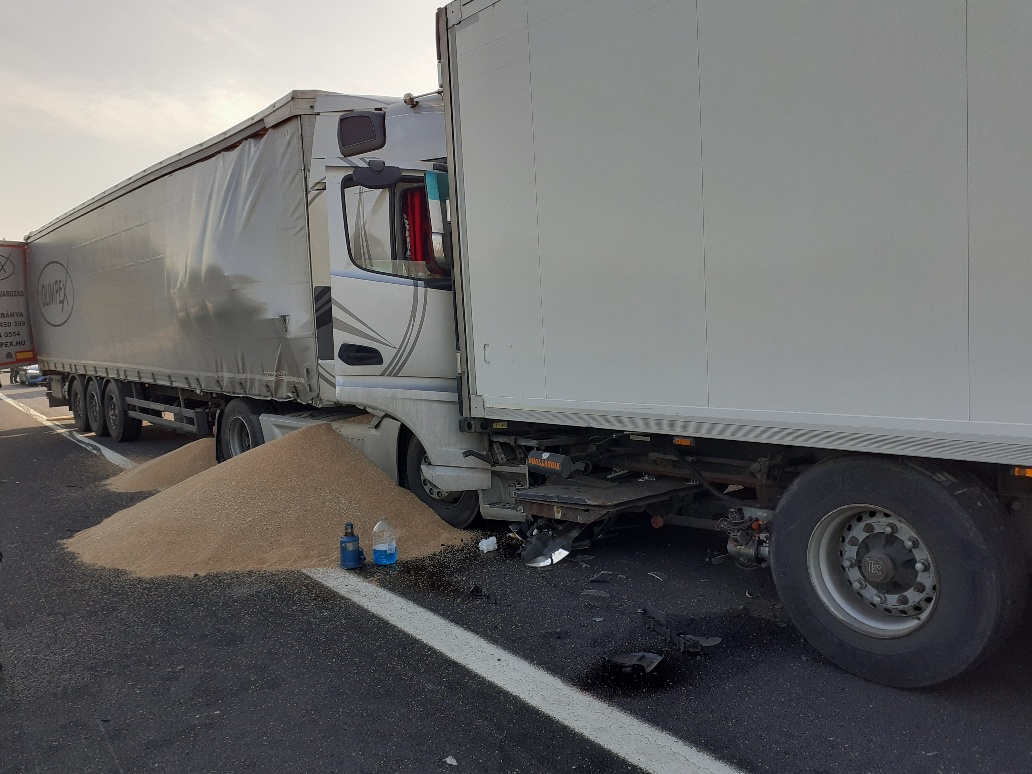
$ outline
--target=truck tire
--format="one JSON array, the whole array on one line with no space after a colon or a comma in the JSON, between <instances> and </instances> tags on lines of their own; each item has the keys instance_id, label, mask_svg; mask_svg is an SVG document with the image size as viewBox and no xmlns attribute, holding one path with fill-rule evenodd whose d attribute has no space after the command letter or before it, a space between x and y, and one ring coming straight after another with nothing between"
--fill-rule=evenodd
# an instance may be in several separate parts
<instances>
[{"instance_id":1,"label":"truck tire","mask_svg":"<svg viewBox=\"0 0 1032 774\"><path fill-rule=\"evenodd\" d=\"M228 460L264 443L264 435L259 419L263 409L259 402L244 398L236 398L229 402L222 415L218 442L223 460Z\"/></svg>"},{"instance_id":2,"label":"truck tire","mask_svg":"<svg viewBox=\"0 0 1032 774\"><path fill-rule=\"evenodd\" d=\"M104 414L100 379L90 379L87 385L85 393L85 402L86 412L89 428L95 435L100 436L109 435Z\"/></svg>"},{"instance_id":3,"label":"truck tire","mask_svg":"<svg viewBox=\"0 0 1032 774\"><path fill-rule=\"evenodd\" d=\"M774 580L789 616L808 641L829 660L851 673L880 684L903 688L931 686L948 680L983 661L1008 635L1023 611L1028 585L1028 569L1015 535L996 498L972 477L954 476L938 468L908 461L845 457L818 464L796 479L779 503L773 523L770 558Z\"/></svg>"},{"instance_id":4,"label":"truck tire","mask_svg":"<svg viewBox=\"0 0 1032 774\"><path fill-rule=\"evenodd\" d=\"M405 458L405 485L418 498L436 512L447 524L460 529L465 529L473 523L479 512L479 496L476 491L456 492L446 492L439 489L423 476L421 468L422 464L429 461L422 443L413 435L408 442Z\"/></svg>"},{"instance_id":5,"label":"truck tire","mask_svg":"<svg viewBox=\"0 0 1032 774\"><path fill-rule=\"evenodd\" d=\"M79 432L87 432L89 428L88 419L86 413L85 392L82 379L78 377L73 377L70 382L68 390L69 406L72 413L74 429Z\"/></svg>"},{"instance_id":6,"label":"truck tire","mask_svg":"<svg viewBox=\"0 0 1032 774\"><path fill-rule=\"evenodd\" d=\"M142 429L142 420L128 415L124 395L124 386L118 380L111 380L105 388L103 398L103 405L107 430L115 442L130 442L138 439Z\"/></svg>"}]
</instances>

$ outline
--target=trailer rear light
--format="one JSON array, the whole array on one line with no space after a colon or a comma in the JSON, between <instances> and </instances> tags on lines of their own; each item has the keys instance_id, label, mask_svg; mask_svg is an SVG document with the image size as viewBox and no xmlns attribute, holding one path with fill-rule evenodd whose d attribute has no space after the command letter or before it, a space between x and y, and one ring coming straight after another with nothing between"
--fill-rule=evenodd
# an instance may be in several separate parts
<instances>
[{"instance_id":1,"label":"trailer rear light","mask_svg":"<svg viewBox=\"0 0 1032 774\"><path fill-rule=\"evenodd\" d=\"M1026 467L1016 467L1012 469L1013 476L1021 477L1032 478L1032 468Z\"/></svg>"},{"instance_id":2,"label":"trailer rear light","mask_svg":"<svg viewBox=\"0 0 1032 774\"><path fill-rule=\"evenodd\" d=\"M695 440L692 438L681 437L683 438L674 438L673 441L674 445L681 446L686 446L690 447L695 445Z\"/></svg>"}]
</instances>

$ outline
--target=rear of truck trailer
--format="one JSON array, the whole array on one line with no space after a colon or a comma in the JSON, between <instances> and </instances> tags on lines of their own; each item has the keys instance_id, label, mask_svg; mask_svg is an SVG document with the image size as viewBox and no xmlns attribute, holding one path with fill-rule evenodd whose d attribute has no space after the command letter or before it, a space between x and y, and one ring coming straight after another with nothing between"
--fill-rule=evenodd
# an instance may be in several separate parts
<instances>
[{"instance_id":1,"label":"rear of truck trailer","mask_svg":"<svg viewBox=\"0 0 1032 774\"><path fill-rule=\"evenodd\" d=\"M490 437L493 487L481 493L485 515L519 514L540 564L557 560L622 513L645 511L654 526L684 524L726 531L730 556L750 566L770 566L787 611L804 635L832 661L871 680L902 687L941 683L989 657L1021 616L1028 584L1027 538L1032 507L1032 356L1014 338L1032 322L1025 297L1032 241L1029 114L1032 97L1032 10L1025 4L971 0L833 3L702 0L698 2L455 0L437 14L448 129L464 428Z\"/></svg>"},{"instance_id":2,"label":"rear of truck trailer","mask_svg":"<svg viewBox=\"0 0 1032 774\"><path fill-rule=\"evenodd\" d=\"M10 369L12 380L20 367L36 362L31 328L29 324L28 299L25 292L26 260L25 244L20 242L0 242L0 369Z\"/></svg>"},{"instance_id":3,"label":"rear of truck trailer","mask_svg":"<svg viewBox=\"0 0 1032 774\"><path fill-rule=\"evenodd\" d=\"M1032 465L1032 394L1023 388L1032 358L1012 342L1032 320L1024 295L1032 190L1020 174L1032 151L1026 125L1032 61L1024 45L1028 13L1023 6L972 1L832 4L691 2L542 3L504 0L452 3L448 8L449 71L466 345L467 405L472 416L622 428Z\"/></svg>"}]
</instances>

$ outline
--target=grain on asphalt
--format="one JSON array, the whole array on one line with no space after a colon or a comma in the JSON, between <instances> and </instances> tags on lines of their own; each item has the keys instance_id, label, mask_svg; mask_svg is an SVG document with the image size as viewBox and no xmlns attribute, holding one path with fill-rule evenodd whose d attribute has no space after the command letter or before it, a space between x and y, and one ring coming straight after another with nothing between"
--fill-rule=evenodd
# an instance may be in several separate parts
<instances>
[{"instance_id":1,"label":"grain on asphalt","mask_svg":"<svg viewBox=\"0 0 1032 774\"><path fill-rule=\"evenodd\" d=\"M119 492L143 492L164 490L216 465L215 452L215 442L213 438L205 438L196 441L122 472L104 482L109 490Z\"/></svg>"},{"instance_id":2,"label":"grain on asphalt","mask_svg":"<svg viewBox=\"0 0 1032 774\"><path fill-rule=\"evenodd\" d=\"M86 563L125 570L142 577L250 570L279 570L338 565L339 540L344 522L351 521L364 547L371 554L373 525L386 516L398 533L398 560L418 558L472 539L471 534L450 527L411 493L397 486L329 425L319 425L299 430L188 478L64 541L65 546Z\"/></svg>"}]
</instances>

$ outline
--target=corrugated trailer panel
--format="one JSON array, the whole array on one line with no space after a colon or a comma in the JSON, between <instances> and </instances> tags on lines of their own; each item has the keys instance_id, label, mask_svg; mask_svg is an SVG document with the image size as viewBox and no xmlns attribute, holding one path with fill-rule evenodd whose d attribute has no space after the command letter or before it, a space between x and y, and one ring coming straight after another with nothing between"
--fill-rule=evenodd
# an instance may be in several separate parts
<instances>
[{"instance_id":1,"label":"corrugated trailer panel","mask_svg":"<svg viewBox=\"0 0 1032 774\"><path fill-rule=\"evenodd\" d=\"M43 367L109 375L215 392L306 401L318 394L311 271L307 233L305 173L300 118L294 117L233 148L162 177L41 234L30 242L29 286L41 295L32 320ZM67 282L62 300L46 293Z\"/></svg>"}]
</instances>

